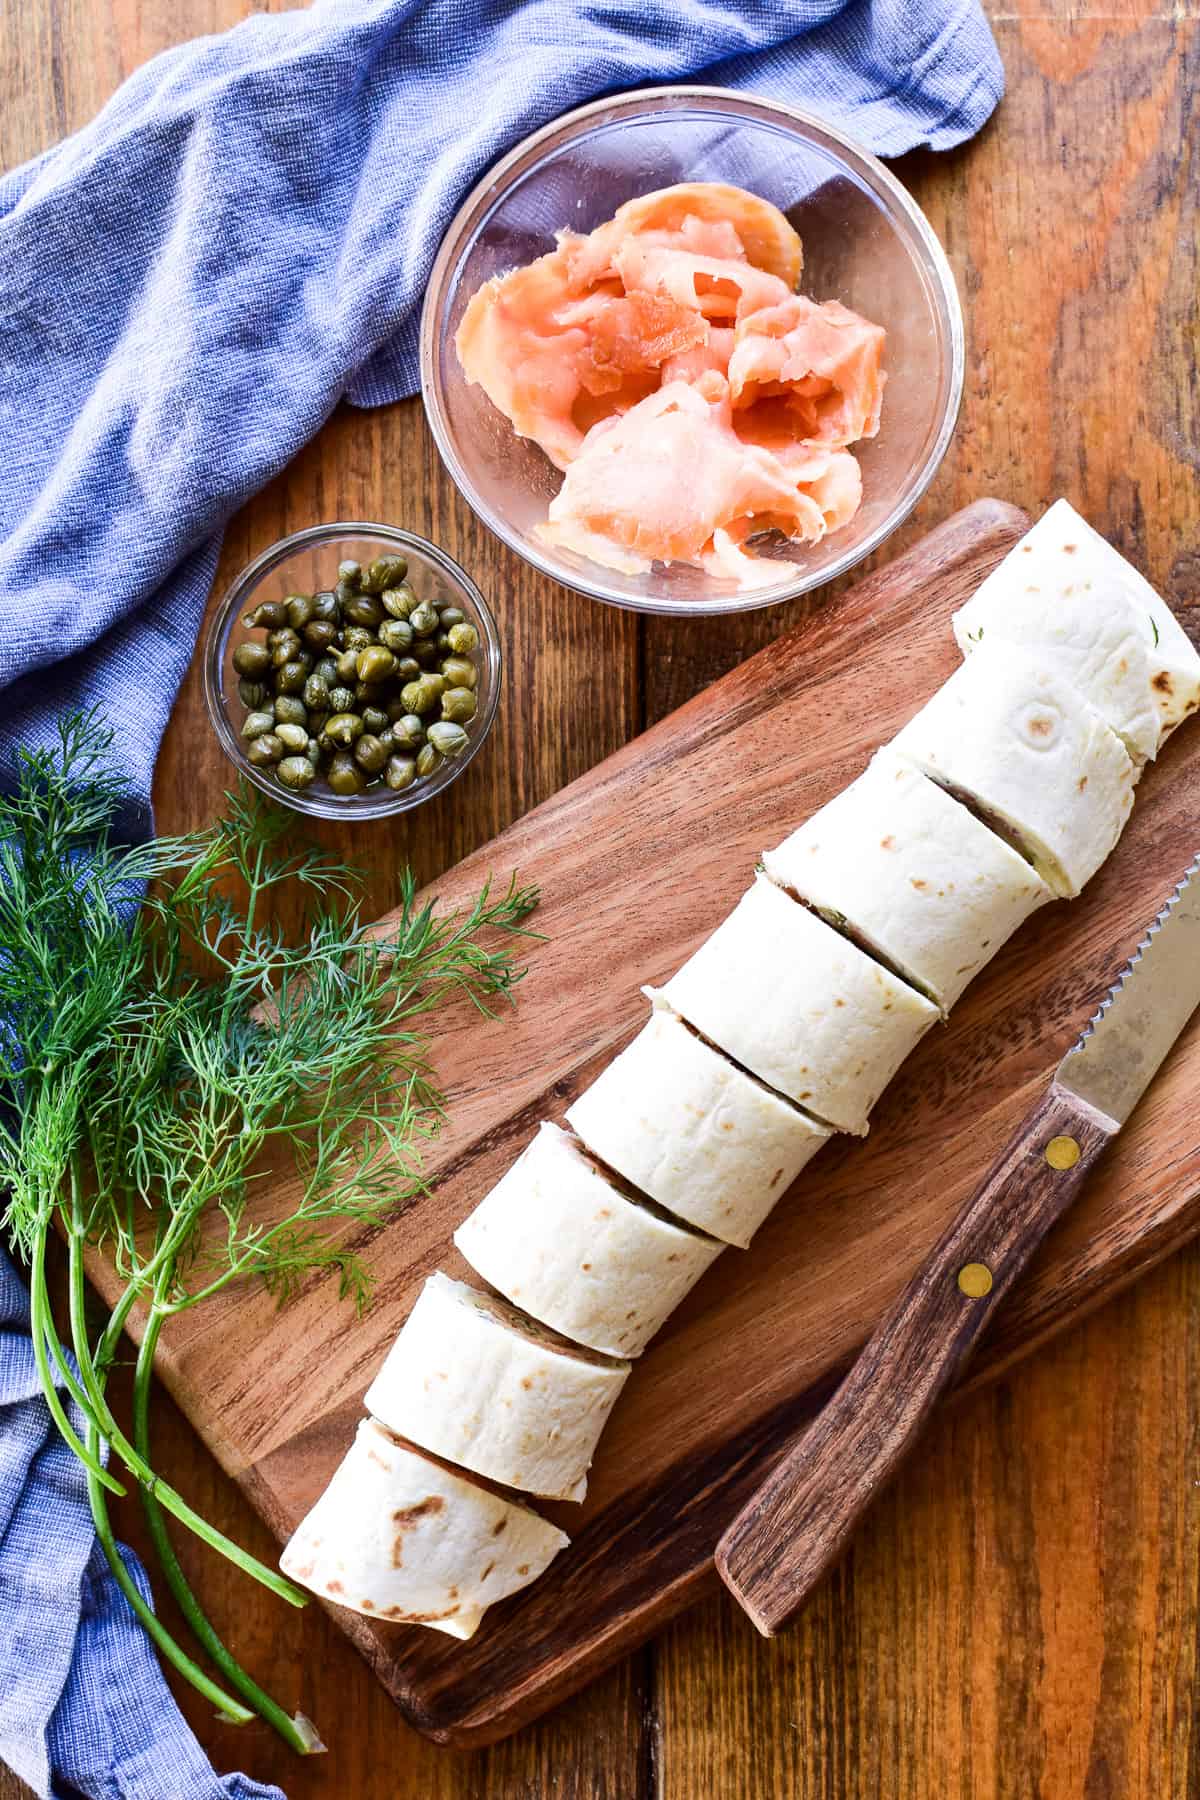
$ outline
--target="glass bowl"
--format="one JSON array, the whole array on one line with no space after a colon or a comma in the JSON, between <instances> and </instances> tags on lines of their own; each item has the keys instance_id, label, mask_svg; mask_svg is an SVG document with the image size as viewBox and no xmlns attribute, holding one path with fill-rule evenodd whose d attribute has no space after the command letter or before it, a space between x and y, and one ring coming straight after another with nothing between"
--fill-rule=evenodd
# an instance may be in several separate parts
<instances>
[{"instance_id":1,"label":"glass bowl","mask_svg":"<svg viewBox=\"0 0 1200 1800\"><path fill-rule=\"evenodd\" d=\"M950 442L960 402L964 367L963 323L957 292L945 254L920 209L883 164L832 127L796 109L717 88L652 88L582 107L530 137L496 165L468 197L449 229L432 271L421 323L421 373L425 407L442 459L470 506L503 541L541 572L580 593L621 606L663 613L717 613L754 608L790 599L835 577L877 547L908 515L934 475ZM887 328L887 379L880 434L854 450L863 470L864 500L854 520L819 545L771 545L768 553L780 556L778 584L750 591L686 566L657 564L646 574L624 575L542 543L534 534L562 478L537 446L519 437L478 387L466 383L453 342L467 302L483 282L551 250L559 226L586 234L632 196L685 180L720 180L745 187L780 206L798 230L804 245L803 291L817 300L836 299Z\"/></svg>"},{"instance_id":2,"label":"glass bowl","mask_svg":"<svg viewBox=\"0 0 1200 1800\"><path fill-rule=\"evenodd\" d=\"M343 820L381 817L405 812L435 797L453 783L477 755L494 724L502 678L502 655L495 622L477 586L447 554L423 538L386 524L342 522L308 528L276 542L247 566L232 583L208 628L203 659L204 692L210 718L222 747L232 764L270 799L304 814ZM261 601L333 586L339 561L350 558L365 565L382 554L399 552L408 559L410 580L421 597L460 608L479 633L477 712L468 729L468 747L457 757L444 759L432 775L397 793L380 781L357 796L338 797L319 779L306 789L293 791L247 760L239 729L247 711L238 696L232 651L248 635L241 626L242 615Z\"/></svg>"}]
</instances>

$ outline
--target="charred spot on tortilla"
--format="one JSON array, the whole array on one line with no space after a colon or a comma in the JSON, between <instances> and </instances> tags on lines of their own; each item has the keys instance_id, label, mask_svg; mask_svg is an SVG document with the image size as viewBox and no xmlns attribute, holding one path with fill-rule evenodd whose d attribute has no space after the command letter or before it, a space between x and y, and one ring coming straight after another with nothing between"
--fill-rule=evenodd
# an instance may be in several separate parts
<instances>
[{"instance_id":1,"label":"charred spot on tortilla","mask_svg":"<svg viewBox=\"0 0 1200 1800\"><path fill-rule=\"evenodd\" d=\"M492 1535L496 1537L500 1536L507 1527L508 1519L507 1515L503 1515L497 1522L493 1529Z\"/></svg>"},{"instance_id":2,"label":"charred spot on tortilla","mask_svg":"<svg viewBox=\"0 0 1200 1800\"><path fill-rule=\"evenodd\" d=\"M332 1579L326 1583L326 1592L332 1595L344 1593L344 1586L342 1582L336 1579Z\"/></svg>"},{"instance_id":3,"label":"charred spot on tortilla","mask_svg":"<svg viewBox=\"0 0 1200 1800\"><path fill-rule=\"evenodd\" d=\"M382 1610L381 1617L397 1622L416 1624L431 1624L456 1616L461 1608L455 1606L440 1612L410 1612L399 1606L392 1606Z\"/></svg>"},{"instance_id":4,"label":"charred spot on tortilla","mask_svg":"<svg viewBox=\"0 0 1200 1800\"><path fill-rule=\"evenodd\" d=\"M1078 785L1078 790L1081 792L1085 791L1087 787L1089 778L1086 774L1081 776Z\"/></svg>"},{"instance_id":5,"label":"charred spot on tortilla","mask_svg":"<svg viewBox=\"0 0 1200 1800\"><path fill-rule=\"evenodd\" d=\"M1162 670L1152 678L1152 685L1155 690L1168 696L1174 692L1172 677L1168 671Z\"/></svg>"},{"instance_id":6,"label":"charred spot on tortilla","mask_svg":"<svg viewBox=\"0 0 1200 1800\"><path fill-rule=\"evenodd\" d=\"M480 1584L486 1581L491 1572L495 1569L496 1565L495 1561L490 1561L482 1572L480 1578Z\"/></svg>"},{"instance_id":7,"label":"charred spot on tortilla","mask_svg":"<svg viewBox=\"0 0 1200 1800\"><path fill-rule=\"evenodd\" d=\"M391 1473L392 1467L391 1463L387 1461L376 1453L373 1449L368 1449L367 1454L369 1460L373 1461L387 1472Z\"/></svg>"}]
</instances>

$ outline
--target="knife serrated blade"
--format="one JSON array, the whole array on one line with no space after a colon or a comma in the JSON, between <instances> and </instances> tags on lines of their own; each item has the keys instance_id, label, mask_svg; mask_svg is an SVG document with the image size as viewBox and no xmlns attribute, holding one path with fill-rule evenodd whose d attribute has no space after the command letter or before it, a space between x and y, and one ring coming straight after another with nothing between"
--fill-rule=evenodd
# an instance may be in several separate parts
<instances>
[{"instance_id":1,"label":"knife serrated blade","mask_svg":"<svg viewBox=\"0 0 1200 1800\"><path fill-rule=\"evenodd\" d=\"M1123 1126L1199 1003L1200 999L1200 859L1196 858L1151 927L1131 960L1079 1040L1058 1066L1056 1083L1104 1115L1118 1127Z\"/></svg>"}]
</instances>

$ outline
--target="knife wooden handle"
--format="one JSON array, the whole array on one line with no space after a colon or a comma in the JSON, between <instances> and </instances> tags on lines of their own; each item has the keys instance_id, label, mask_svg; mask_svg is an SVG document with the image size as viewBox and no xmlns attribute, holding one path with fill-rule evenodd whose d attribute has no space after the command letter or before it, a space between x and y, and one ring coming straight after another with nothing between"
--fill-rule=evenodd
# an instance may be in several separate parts
<instances>
[{"instance_id":1,"label":"knife wooden handle","mask_svg":"<svg viewBox=\"0 0 1200 1800\"><path fill-rule=\"evenodd\" d=\"M1115 1131L1113 1122L1055 1085L1025 1120L982 1183L881 1322L826 1408L789 1449L724 1533L715 1555L720 1576L763 1635L771 1636L793 1617L814 1585L843 1552L861 1516L912 1447L938 1397L963 1368L994 1311L1049 1229L1070 1203Z\"/></svg>"}]
</instances>

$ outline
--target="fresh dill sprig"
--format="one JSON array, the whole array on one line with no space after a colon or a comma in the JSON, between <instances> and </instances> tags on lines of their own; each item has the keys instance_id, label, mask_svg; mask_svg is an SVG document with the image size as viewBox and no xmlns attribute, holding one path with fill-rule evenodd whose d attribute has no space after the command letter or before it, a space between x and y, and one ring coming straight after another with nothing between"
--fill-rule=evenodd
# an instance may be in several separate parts
<instances>
[{"instance_id":1,"label":"fresh dill sprig","mask_svg":"<svg viewBox=\"0 0 1200 1800\"><path fill-rule=\"evenodd\" d=\"M463 995L485 1015L509 997L522 972L516 958L537 893L512 883L497 895L487 886L465 913L447 917L420 903L408 872L393 927L384 933L362 921L359 871L294 838L292 820L242 788L208 830L130 847L118 838L125 786L109 769L110 734L95 713L65 719L54 749L24 754L15 791L0 798L0 1169L7 1234L30 1261L34 1341L47 1399L68 1442L87 1467L91 1504L105 1554L120 1561L107 1513L107 1491L125 1491L100 1454L105 1446L138 1484L163 1571L198 1639L240 1701L213 1683L147 1611L123 1568L116 1574L163 1654L232 1719L260 1712L299 1751L320 1747L311 1726L265 1696L222 1644L181 1572L166 1525L167 1512L284 1598L302 1605L302 1593L224 1537L154 1472L150 1458L149 1408L154 1350L167 1322L237 1282L257 1281L283 1303L309 1279L335 1274L341 1296L362 1307L371 1286L355 1240L425 1190L421 1153L445 1114L426 1031L439 1005ZM144 1318L130 1438L106 1401L106 1377L134 1304ZM106 1245L124 1286L98 1339L90 1339L84 1311L83 1251ZM51 1320L43 1272L47 1238L56 1224L67 1236L71 1275L71 1366ZM289 938L268 909L283 884L294 884L305 900L299 930ZM81 1440L54 1389L56 1371L84 1419ZM278 1219L255 1203L286 1183L288 1210Z\"/></svg>"}]
</instances>

